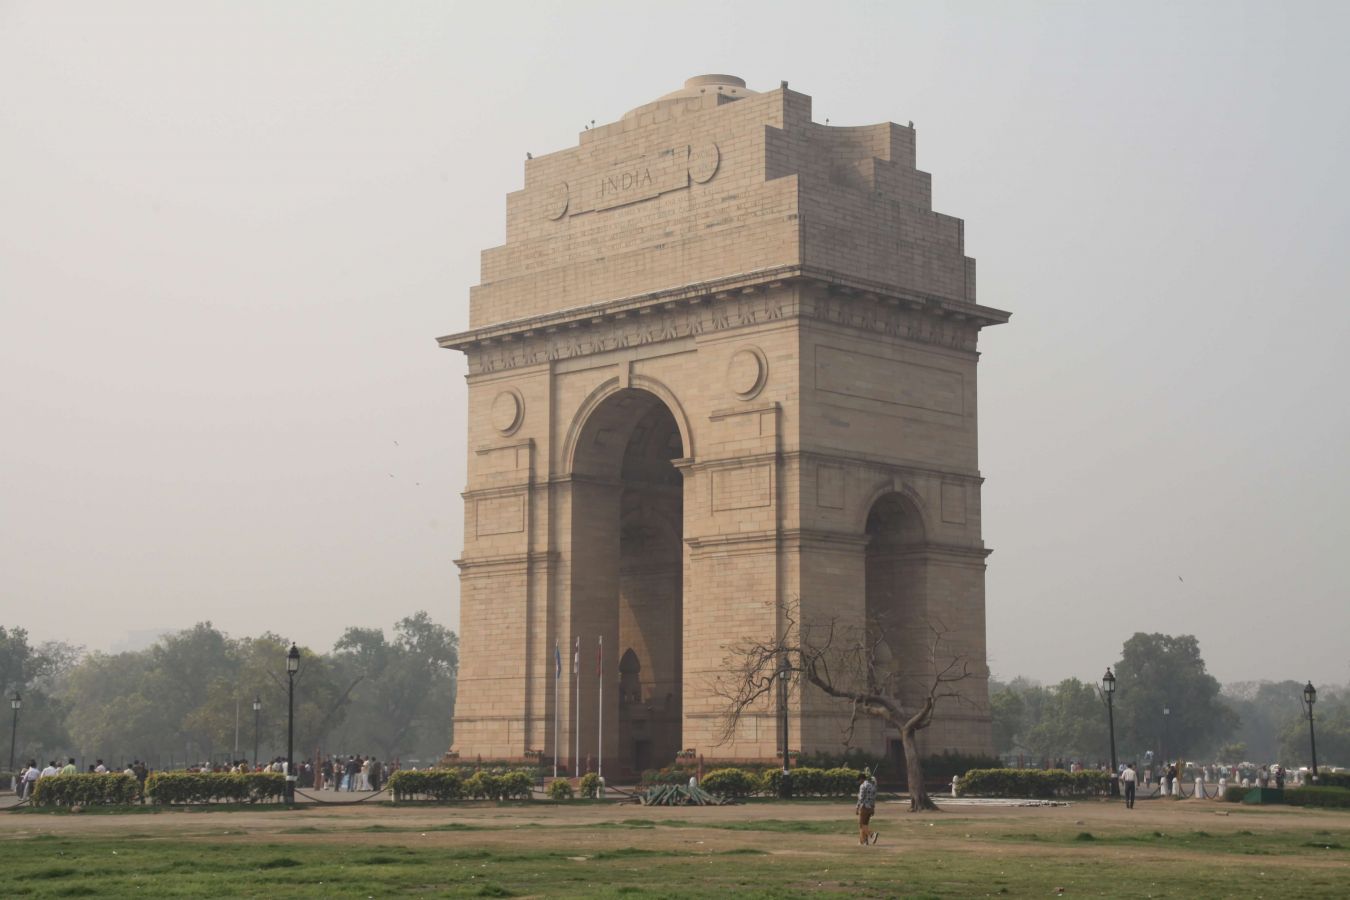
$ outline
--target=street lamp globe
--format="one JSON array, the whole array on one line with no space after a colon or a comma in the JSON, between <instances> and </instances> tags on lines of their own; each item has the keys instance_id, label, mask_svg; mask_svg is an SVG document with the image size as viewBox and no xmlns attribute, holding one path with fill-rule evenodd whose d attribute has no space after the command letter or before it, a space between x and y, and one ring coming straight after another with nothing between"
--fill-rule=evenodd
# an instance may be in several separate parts
<instances>
[{"instance_id":1,"label":"street lamp globe","mask_svg":"<svg viewBox=\"0 0 1350 900\"><path fill-rule=\"evenodd\" d=\"M297 672L299 668L300 658L300 653L296 645L293 643L287 655L287 673L292 674Z\"/></svg>"},{"instance_id":2,"label":"street lamp globe","mask_svg":"<svg viewBox=\"0 0 1350 900\"><path fill-rule=\"evenodd\" d=\"M1303 696L1306 704L1310 707L1315 703L1317 692L1310 680L1303 689Z\"/></svg>"},{"instance_id":3,"label":"street lamp globe","mask_svg":"<svg viewBox=\"0 0 1350 900\"><path fill-rule=\"evenodd\" d=\"M22 700L20 694L16 691L13 695L10 700L11 709L17 712L22 706Z\"/></svg>"},{"instance_id":4,"label":"street lamp globe","mask_svg":"<svg viewBox=\"0 0 1350 900\"><path fill-rule=\"evenodd\" d=\"M1102 688L1105 694L1109 695L1113 694L1116 688L1116 677L1112 672L1109 666L1105 674L1102 679Z\"/></svg>"},{"instance_id":5,"label":"street lamp globe","mask_svg":"<svg viewBox=\"0 0 1350 900\"><path fill-rule=\"evenodd\" d=\"M260 697L256 696L252 702L252 708L255 713L260 711L262 706L261 702Z\"/></svg>"}]
</instances>

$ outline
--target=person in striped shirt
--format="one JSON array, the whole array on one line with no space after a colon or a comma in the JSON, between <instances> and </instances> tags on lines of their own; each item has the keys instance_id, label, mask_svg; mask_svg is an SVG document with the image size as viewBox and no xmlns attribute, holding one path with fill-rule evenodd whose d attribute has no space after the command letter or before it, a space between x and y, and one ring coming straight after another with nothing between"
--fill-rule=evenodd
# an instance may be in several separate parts
<instances>
[{"instance_id":1,"label":"person in striped shirt","mask_svg":"<svg viewBox=\"0 0 1350 900\"><path fill-rule=\"evenodd\" d=\"M860 844L876 844L878 835L870 829L869 824L875 809L876 793L876 784L868 772L863 771L858 774L859 788L856 808L858 813Z\"/></svg>"}]
</instances>

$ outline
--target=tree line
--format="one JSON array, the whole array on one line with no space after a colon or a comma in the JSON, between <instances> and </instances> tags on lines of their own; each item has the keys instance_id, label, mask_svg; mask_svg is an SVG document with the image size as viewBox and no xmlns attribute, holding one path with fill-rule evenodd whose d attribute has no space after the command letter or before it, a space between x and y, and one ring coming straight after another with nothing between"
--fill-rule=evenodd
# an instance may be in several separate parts
<instances>
[{"instance_id":1,"label":"tree line","mask_svg":"<svg viewBox=\"0 0 1350 900\"><path fill-rule=\"evenodd\" d=\"M90 652L60 641L31 644L25 629L0 627L0 682L7 698L17 690L22 698L15 754L23 760L73 757L91 762L97 758L121 764L137 758L157 767L254 757L256 700L256 741L261 760L286 753L288 680L285 663L289 642L270 631L254 637L232 638L205 621L188 629L164 635L144 650L116 653ZM381 628L350 627L327 653L301 647L301 664L295 678L295 753L299 758L318 751L374 754L382 759L429 765L450 747L458 661L458 637L420 611L395 623L390 636ZM4 728L6 739L13 725L12 715Z\"/></svg>"},{"instance_id":2,"label":"tree line","mask_svg":"<svg viewBox=\"0 0 1350 900\"><path fill-rule=\"evenodd\" d=\"M1196 637L1138 633L1125 642L1121 655L1112 668L1117 680L1113 703L1118 760L1142 762L1150 750L1155 756L1223 762L1281 763L1293 768L1310 763L1308 725L1301 681L1245 682L1223 686L1207 671ZM1070 677L1047 687L1020 677L1006 682L990 681L990 703L996 751L1005 756L1021 755L1033 760L1077 760L1089 765L1110 759L1107 707L1100 681L1086 682ZM1314 707L1319 764L1350 764L1350 689L1344 686L1320 685Z\"/></svg>"}]
</instances>

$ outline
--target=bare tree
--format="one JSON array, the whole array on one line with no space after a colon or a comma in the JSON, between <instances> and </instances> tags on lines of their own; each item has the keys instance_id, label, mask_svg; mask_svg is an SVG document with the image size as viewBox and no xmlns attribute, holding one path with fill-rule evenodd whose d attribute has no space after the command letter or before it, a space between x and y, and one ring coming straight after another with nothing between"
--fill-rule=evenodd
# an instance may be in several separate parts
<instances>
[{"instance_id":1,"label":"bare tree","mask_svg":"<svg viewBox=\"0 0 1350 900\"><path fill-rule=\"evenodd\" d=\"M869 620L863 628L841 626L837 617L815 627L803 623L798 600L783 610L784 626L779 636L767 641L746 640L734 646L713 686L714 693L726 701L721 743L731 740L742 716L773 696L780 678L789 679L789 688L808 683L851 708L843 743L849 745L860 715L878 718L899 730L907 771L911 811L939 810L925 789L921 762L916 743L916 734L930 725L939 700L966 701L952 685L973 676L967 658L950 651L944 626L930 624L925 660L906 660L906 665L895 666L883 622ZM902 692L918 700L902 700ZM918 689L901 692L910 683Z\"/></svg>"}]
</instances>

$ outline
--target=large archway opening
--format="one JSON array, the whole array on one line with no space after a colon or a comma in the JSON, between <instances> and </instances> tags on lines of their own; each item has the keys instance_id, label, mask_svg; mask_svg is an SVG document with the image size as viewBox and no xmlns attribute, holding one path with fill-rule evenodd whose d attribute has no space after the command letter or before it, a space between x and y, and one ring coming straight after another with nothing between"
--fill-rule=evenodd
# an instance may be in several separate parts
<instances>
[{"instance_id":1,"label":"large archway opening","mask_svg":"<svg viewBox=\"0 0 1350 900\"><path fill-rule=\"evenodd\" d=\"M866 520L865 583L865 613L868 631L874 634L878 629L885 642L891 687L905 700L912 703L920 687L917 677L921 676L931 632L927 614L927 599L924 557L925 534L921 514L912 500L902 494L893 492L882 495L874 503ZM898 734L887 733L877 738L894 765L904 769Z\"/></svg>"},{"instance_id":2,"label":"large archway opening","mask_svg":"<svg viewBox=\"0 0 1350 900\"><path fill-rule=\"evenodd\" d=\"M573 458L573 561L572 598L574 622L587 623L605 638L607 660L600 676L605 679L605 704L582 702L582 744L600 748L607 769L615 762L621 771L634 773L668 764L681 748L682 695L683 479L673 462L686 453L676 419L664 402L651 392L631 388L614 392L592 411L584 425ZM592 705L604 716L603 724L585 712ZM595 727L588 742L587 720Z\"/></svg>"}]
</instances>

